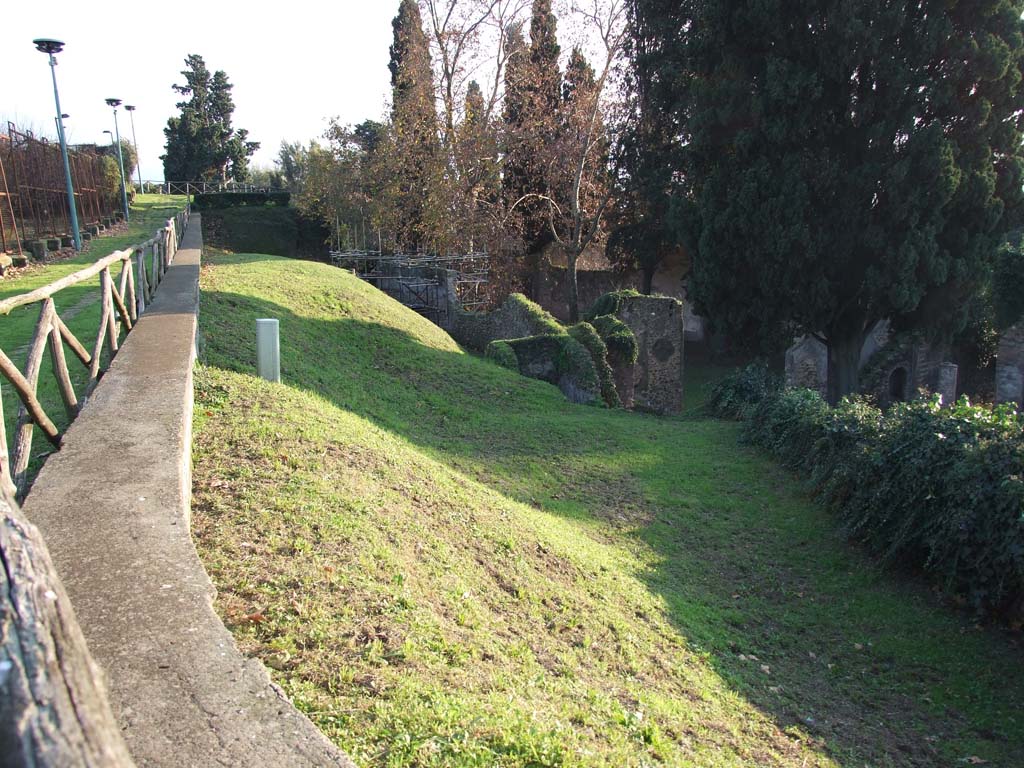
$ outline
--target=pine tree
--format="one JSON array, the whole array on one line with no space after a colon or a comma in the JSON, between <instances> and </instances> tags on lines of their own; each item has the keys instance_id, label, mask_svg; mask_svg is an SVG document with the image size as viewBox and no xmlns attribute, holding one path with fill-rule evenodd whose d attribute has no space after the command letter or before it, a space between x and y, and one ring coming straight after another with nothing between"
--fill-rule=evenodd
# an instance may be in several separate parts
<instances>
[{"instance_id":1,"label":"pine tree","mask_svg":"<svg viewBox=\"0 0 1024 768\"><path fill-rule=\"evenodd\" d=\"M861 0L825 5L805 0L782 4L745 0L725 4L700 0L679 4L659 0L634 0L634 6L658 31L661 106L678 121L683 152L675 170L687 179L699 217L698 225L677 214L676 225L693 232L697 245L692 288L698 307L720 329L763 350L779 348L799 333L819 334L829 345L830 400L857 390L860 347L877 320L885 318L923 328L955 328L975 283L988 271L1004 233L1022 218L1024 33L1022 0L924 1Z\"/></svg>"},{"instance_id":2,"label":"pine tree","mask_svg":"<svg viewBox=\"0 0 1024 768\"><path fill-rule=\"evenodd\" d=\"M393 42L390 49L390 64L392 91L392 123L393 157L402 159L402 167L394 170L401 174L394 192L395 237L399 247L416 250L427 246L429 226L425 219L429 196L436 180L440 150L438 140L438 120L434 102L433 79L428 41L423 30L421 15L416 0L402 0L393 23Z\"/></svg>"},{"instance_id":3,"label":"pine tree","mask_svg":"<svg viewBox=\"0 0 1024 768\"><path fill-rule=\"evenodd\" d=\"M165 179L186 181L234 179L242 182L246 176L249 158L259 147L259 143L248 141L248 133L245 129L234 130L231 122L234 109L231 93L232 87L225 73L219 70L211 75L201 55L191 54L185 58L186 68L181 73L185 78L185 85L172 85L173 90L189 99L176 103L181 115L169 119L164 131L166 143L163 157Z\"/></svg>"}]
</instances>

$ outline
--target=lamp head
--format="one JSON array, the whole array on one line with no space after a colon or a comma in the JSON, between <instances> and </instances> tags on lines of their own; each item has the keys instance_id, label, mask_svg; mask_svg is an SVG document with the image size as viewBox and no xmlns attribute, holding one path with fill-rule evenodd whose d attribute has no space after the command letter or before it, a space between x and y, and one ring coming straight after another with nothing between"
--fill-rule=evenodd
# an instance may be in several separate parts
<instances>
[{"instance_id":1,"label":"lamp head","mask_svg":"<svg viewBox=\"0 0 1024 768\"><path fill-rule=\"evenodd\" d=\"M115 108L121 104L122 100L114 98L107 98L105 101L107 105L111 106L111 107Z\"/></svg>"},{"instance_id":2,"label":"lamp head","mask_svg":"<svg viewBox=\"0 0 1024 768\"><path fill-rule=\"evenodd\" d=\"M33 43L39 51L52 55L61 52L64 46L64 42L54 39L41 38L33 40Z\"/></svg>"},{"instance_id":3,"label":"lamp head","mask_svg":"<svg viewBox=\"0 0 1024 768\"><path fill-rule=\"evenodd\" d=\"M133 105L127 105L127 104L123 106L125 110L131 112L135 110L137 108Z\"/></svg>"},{"instance_id":4,"label":"lamp head","mask_svg":"<svg viewBox=\"0 0 1024 768\"><path fill-rule=\"evenodd\" d=\"M62 113L61 116L62 119L66 119L70 118L70 115L66 113Z\"/></svg>"}]
</instances>

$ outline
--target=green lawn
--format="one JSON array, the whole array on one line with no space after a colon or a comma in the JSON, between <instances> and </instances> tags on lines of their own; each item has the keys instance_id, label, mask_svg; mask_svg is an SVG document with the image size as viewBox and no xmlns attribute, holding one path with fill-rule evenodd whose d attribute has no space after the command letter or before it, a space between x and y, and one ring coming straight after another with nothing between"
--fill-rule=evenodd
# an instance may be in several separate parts
<instances>
[{"instance_id":1,"label":"green lawn","mask_svg":"<svg viewBox=\"0 0 1024 768\"><path fill-rule=\"evenodd\" d=\"M185 196L138 195L131 210L132 218L125 230L93 239L73 258L48 264L38 264L15 276L0 280L0 299L22 294L51 283L83 268L116 251L147 240L185 205ZM98 277L64 290L54 297L57 310L75 336L91 351L95 342L100 316L100 290ZM25 367L28 349L39 315L40 303L19 308L0 319L0 347L23 372ZM50 355L45 354L40 373L39 398L46 412L61 430L69 423L52 370ZM13 435L19 403L17 395L6 382L2 389L4 415L9 447L13 451ZM66 356L79 398L88 379L88 370L66 348ZM33 459L29 469L33 477L52 447L37 429L33 444ZM115 285L119 285L120 267L111 270Z\"/></svg>"},{"instance_id":2,"label":"green lawn","mask_svg":"<svg viewBox=\"0 0 1024 768\"><path fill-rule=\"evenodd\" d=\"M202 273L201 360L196 379L193 522L200 553L218 589L217 608L245 651L262 659L298 706L361 764L387 766L597 765L788 766L949 766L982 762L1012 768L1024 764L1024 677L1017 635L983 628L937 602L921 585L879 569L837 537L833 523L774 462L738 444L738 426L702 417L699 400L716 371L696 367L686 415L668 419L568 404L558 390L464 353L442 331L352 276L329 266L265 256L207 253ZM281 320L283 386L254 378L254 319L275 316Z\"/></svg>"}]
</instances>

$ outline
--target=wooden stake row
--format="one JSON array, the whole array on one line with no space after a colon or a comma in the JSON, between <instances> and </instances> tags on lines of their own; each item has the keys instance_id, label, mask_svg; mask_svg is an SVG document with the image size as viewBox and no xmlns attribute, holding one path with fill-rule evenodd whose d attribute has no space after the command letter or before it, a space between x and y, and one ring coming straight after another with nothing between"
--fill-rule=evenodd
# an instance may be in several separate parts
<instances>
[{"instance_id":1,"label":"wooden stake row","mask_svg":"<svg viewBox=\"0 0 1024 768\"><path fill-rule=\"evenodd\" d=\"M119 349L122 335L129 333L152 300L178 249L190 215L187 209L168 221L154 237L137 246L111 254L86 268L41 288L0 302L0 316L18 307L41 302L40 313L28 350L23 373L0 348L0 373L15 390L20 400L14 437L13 453L9 452L3 408L0 400L0 484L23 499L28 487L28 473L34 428L39 427L55 450L61 447L63 435L45 411L37 395L43 355L49 345L53 371L68 419L74 419L99 381L105 344L112 358ZM59 316L53 295L97 275L99 276L101 315L92 351L88 351ZM79 399L68 367L65 345L88 371L83 397ZM122 265L116 286L110 268L118 262Z\"/></svg>"}]
</instances>

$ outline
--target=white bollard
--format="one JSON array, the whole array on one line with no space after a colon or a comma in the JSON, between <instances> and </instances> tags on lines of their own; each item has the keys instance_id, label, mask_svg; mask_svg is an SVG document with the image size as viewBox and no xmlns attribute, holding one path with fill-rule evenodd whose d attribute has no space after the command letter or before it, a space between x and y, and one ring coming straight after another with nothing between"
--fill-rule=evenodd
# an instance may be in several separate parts
<instances>
[{"instance_id":1,"label":"white bollard","mask_svg":"<svg viewBox=\"0 0 1024 768\"><path fill-rule=\"evenodd\" d=\"M280 366L279 323L278 319L256 319L257 343L257 371L259 376L267 381L276 382L281 382Z\"/></svg>"}]
</instances>

